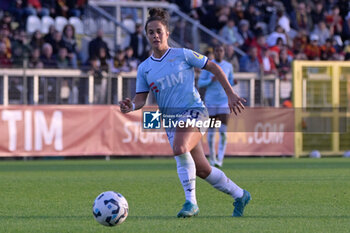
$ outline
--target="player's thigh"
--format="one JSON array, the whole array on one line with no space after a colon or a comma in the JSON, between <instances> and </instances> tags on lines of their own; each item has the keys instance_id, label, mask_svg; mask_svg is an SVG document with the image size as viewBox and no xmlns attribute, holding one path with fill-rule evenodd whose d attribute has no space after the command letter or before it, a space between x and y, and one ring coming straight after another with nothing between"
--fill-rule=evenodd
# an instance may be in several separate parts
<instances>
[{"instance_id":1,"label":"player's thigh","mask_svg":"<svg viewBox=\"0 0 350 233\"><path fill-rule=\"evenodd\" d=\"M177 128L175 132L173 144L173 151L175 155L179 155L188 152L190 152L200 141L202 137L202 134L197 127L187 127L185 128Z\"/></svg>"},{"instance_id":2,"label":"player's thigh","mask_svg":"<svg viewBox=\"0 0 350 233\"><path fill-rule=\"evenodd\" d=\"M216 116L216 120L220 120L222 123L223 124L227 125L229 117L229 114L219 114L217 115Z\"/></svg>"},{"instance_id":3,"label":"player's thigh","mask_svg":"<svg viewBox=\"0 0 350 233\"><path fill-rule=\"evenodd\" d=\"M195 163L196 169L196 175L201 178L204 179L209 175L211 171L211 167L208 161L205 156L201 142L197 142L199 143L191 150L191 154Z\"/></svg>"}]
</instances>

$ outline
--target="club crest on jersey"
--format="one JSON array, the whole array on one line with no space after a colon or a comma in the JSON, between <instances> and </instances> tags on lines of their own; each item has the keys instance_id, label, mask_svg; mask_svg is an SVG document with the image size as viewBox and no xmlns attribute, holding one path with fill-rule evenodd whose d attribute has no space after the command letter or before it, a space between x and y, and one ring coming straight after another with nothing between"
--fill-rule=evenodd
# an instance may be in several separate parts
<instances>
[{"instance_id":1,"label":"club crest on jersey","mask_svg":"<svg viewBox=\"0 0 350 233\"><path fill-rule=\"evenodd\" d=\"M197 59L201 60L204 56L194 51L192 51L192 52Z\"/></svg>"}]
</instances>

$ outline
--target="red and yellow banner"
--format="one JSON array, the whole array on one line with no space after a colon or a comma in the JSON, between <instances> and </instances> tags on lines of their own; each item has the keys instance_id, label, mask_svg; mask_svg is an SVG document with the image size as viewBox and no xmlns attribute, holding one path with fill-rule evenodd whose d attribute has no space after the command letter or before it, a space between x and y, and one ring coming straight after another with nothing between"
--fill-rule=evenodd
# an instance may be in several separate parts
<instances>
[{"instance_id":1,"label":"red and yellow banner","mask_svg":"<svg viewBox=\"0 0 350 233\"><path fill-rule=\"evenodd\" d=\"M47 106L16 106L0 107L0 156L76 156L99 155L148 155L156 156L171 155L172 151L169 145L165 132L161 131L152 131L142 130L142 111L125 114L120 113L118 106L96 106L51 105ZM244 113L230 121L226 154L231 155L294 155L294 111L290 109L260 108L262 109L246 109ZM205 151L208 152L208 147L206 143L206 136L203 139Z\"/></svg>"}]
</instances>

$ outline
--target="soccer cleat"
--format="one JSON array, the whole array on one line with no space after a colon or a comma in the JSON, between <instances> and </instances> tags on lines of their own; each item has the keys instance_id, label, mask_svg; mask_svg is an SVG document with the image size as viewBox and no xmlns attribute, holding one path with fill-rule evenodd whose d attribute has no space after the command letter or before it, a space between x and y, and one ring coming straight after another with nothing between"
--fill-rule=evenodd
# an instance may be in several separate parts
<instances>
[{"instance_id":1,"label":"soccer cleat","mask_svg":"<svg viewBox=\"0 0 350 233\"><path fill-rule=\"evenodd\" d=\"M243 196L240 198L236 198L234 204L233 202L234 208L233 215L231 216L235 217L239 217L243 216L244 209L247 204L248 204L251 199L251 196L249 192L245 190L243 190Z\"/></svg>"},{"instance_id":2,"label":"soccer cleat","mask_svg":"<svg viewBox=\"0 0 350 233\"><path fill-rule=\"evenodd\" d=\"M215 163L215 167L220 168L223 166L223 162L222 161L218 161L218 159Z\"/></svg>"},{"instance_id":3,"label":"soccer cleat","mask_svg":"<svg viewBox=\"0 0 350 233\"><path fill-rule=\"evenodd\" d=\"M183 218L190 217L198 215L199 211L199 209L197 205L190 202L191 201L186 200L186 201L183 206L183 207L177 215L178 218L182 217Z\"/></svg>"}]
</instances>

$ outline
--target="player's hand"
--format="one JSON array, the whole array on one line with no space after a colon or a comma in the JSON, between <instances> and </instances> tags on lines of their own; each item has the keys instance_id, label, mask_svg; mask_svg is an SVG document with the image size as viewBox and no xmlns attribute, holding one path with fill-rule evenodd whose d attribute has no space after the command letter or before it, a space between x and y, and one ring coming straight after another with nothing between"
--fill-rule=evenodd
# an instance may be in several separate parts
<instances>
[{"instance_id":1,"label":"player's hand","mask_svg":"<svg viewBox=\"0 0 350 233\"><path fill-rule=\"evenodd\" d=\"M230 110L231 113L234 112L236 116L238 111L239 114L240 113L245 109L243 102L246 103L246 100L244 98L240 97L235 93L232 93L232 95L228 96L228 103Z\"/></svg>"},{"instance_id":2,"label":"player's hand","mask_svg":"<svg viewBox=\"0 0 350 233\"><path fill-rule=\"evenodd\" d=\"M132 101L128 98L125 99L119 102L120 106L120 109L122 113L127 113L131 111L132 111Z\"/></svg>"}]
</instances>

